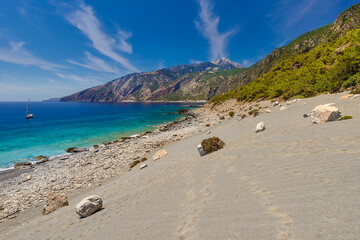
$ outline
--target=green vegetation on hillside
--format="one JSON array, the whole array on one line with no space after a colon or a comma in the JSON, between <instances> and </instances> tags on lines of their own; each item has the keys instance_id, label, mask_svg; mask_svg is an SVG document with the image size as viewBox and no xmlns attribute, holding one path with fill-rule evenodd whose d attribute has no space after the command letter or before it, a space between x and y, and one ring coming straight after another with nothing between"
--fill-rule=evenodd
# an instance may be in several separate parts
<instances>
[{"instance_id":1,"label":"green vegetation on hillside","mask_svg":"<svg viewBox=\"0 0 360 240\"><path fill-rule=\"evenodd\" d=\"M240 101L250 101L258 99L270 99L279 97L286 99L293 97L310 97L325 92L335 92L347 87L359 84L360 80L359 72L360 70L360 29L356 29L346 33L346 35L332 41L326 42L303 54L292 56L275 65L270 71L250 83L235 90L213 98L212 101L218 103L228 99L235 98Z\"/></svg>"}]
</instances>

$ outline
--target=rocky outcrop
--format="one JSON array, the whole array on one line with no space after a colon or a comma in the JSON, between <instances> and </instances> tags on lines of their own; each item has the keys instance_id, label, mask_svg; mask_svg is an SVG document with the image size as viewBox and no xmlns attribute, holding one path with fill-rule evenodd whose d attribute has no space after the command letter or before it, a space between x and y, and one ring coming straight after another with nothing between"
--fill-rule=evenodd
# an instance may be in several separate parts
<instances>
[{"instance_id":1,"label":"rocky outcrop","mask_svg":"<svg viewBox=\"0 0 360 240\"><path fill-rule=\"evenodd\" d=\"M102 208L103 204L103 202L101 198L99 196L95 195L91 195L81 200L76 206L75 210L76 212L79 216L84 218L89 216L91 215Z\"/></svg>"},{"instance_id":2,"label":"rocky outcrop","mask_svg":"<svg viewBox=\"0 0 360 240\"><path fill-rule=\"evenodd\" d=\"M67 198L65 195L54 192L50 192L46 198L46 204L44 208L43 209L43 214L49 214L59 208L69 205L68 202Z\"/></svg>"},{"instance_id":3,"label":"rocky outcrop","mask_svg":"<svg viewBox=\"0 0 360 240\"><path fill-rule=\"evenodd\" d=\"M323 123L331 121L338 121L341 116L341 112L335 107L330 104L326 104L324 105L319 105L314 108L311 115L311 119L313 123Z\"/></svg>"}]
</instances>

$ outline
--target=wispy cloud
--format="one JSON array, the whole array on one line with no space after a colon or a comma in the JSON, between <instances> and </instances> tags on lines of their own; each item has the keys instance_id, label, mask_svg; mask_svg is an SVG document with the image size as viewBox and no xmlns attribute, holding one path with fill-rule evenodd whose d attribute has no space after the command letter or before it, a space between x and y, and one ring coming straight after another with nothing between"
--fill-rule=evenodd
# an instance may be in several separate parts
<instances>
[{"instance_id":1,"label":"wispy cloud","mask_svg":"<svg viewBox=\"0 0 360 240\"><path fill-rule=\"evenodd\" d=\"M340 0L334 0L330 1L326 0L307 0L299 1L279 0L274 3L274 6L271 11L267 14L268 20L269 18L268 24L273 30L283 36L275 45L279 47L283 46L296 36L298 33L295 29L299 30L299 27L307 25L305 23L313 20L317 18L322 18L327 14L329 10L334 8L333 5ZM322 9L319 13L319 6Z\"/></svg>"},{"instance_id":2,"label":"wispy cloud","mask_svg":"<svg viewBox=\"0 0 360 240\"><path fill-rule=\"evenodd\" d=\"M64 15L67 21L71 24L76 27L92 42L92 46L96 49L102 54L114 60L122 65L126 68L132 71L137 72L140 70L134 66L130 63L128 59L119 54L116 50L119 50L128 53L132 53L132 45L126 41L132 36L129 32L118 30L117 39L107 35L101 28L100 22L96 16L92 7L81 2L79 6L76 10Z\"/></svg>"},{"instance_id":3,"label":"wispy cloud","mask_svg":"<svg viewBox=\"0 0 360 240\"><path fill-rule=\"evenodd\" d=\"M190 59L189 62L192 64L198 64L204 62L199 60Z\"/></svg>"},{"instance_id":4,"label":"wispy cloud","mask_svg":"<svg viewBox=\"0 0 360 240\"><path fill-rule=\"evenodd\" d=\"M13 63L28 66L35 66L41 68L45 70L50 70L52 71L64 68L66 68L62 65L53 63L35 56L24 48L25 42L10 42L11 48L9 49L4 48L0 49L0 59L1 61Z\"/></svg>"},{"instance_id":5,"label":"wispy cloud","mask_svg":"<svg viewBox=\"0 0 360 240\"><path fill-rule=\"evenodd\" d=\"M210 60L215 60L221 57L226 57L226 51L227 45L231 36L235 35L237 32L237 28L233 28L223 33L219 32L218 26L220 19L213 11L213 3L209 0L196 0L200 7L199 16L200 20L195 21L196 28L200 31L204 38L208 39L209 43L210 56Z\"/></svg>"},{"instance_id":6,"label":"wispy cloud","mask_svg":"<svg viewBox=\"0 0 360 240\"><path fill-rule=\"evenodd\" d=\"M111 73L120 74L120 70L116 67L108 64L103 60L99 58L94 56L88 52L85 52L86 58L85 60L84 58L84 63L82 63L72 60L67 60L67 62L86 68L98 71L101 71Z\"/></svg>"},{"instance_id":7,"label":"wispy cloud","mask_svg":"<svg viewBox=\"0 0 360 240\"><path fill-rule=\"evenodd\" d=\"M80 76L73 74L67 74L59 73L55 73L57 76L63 79L75 81L82 83L92 83L97 84L102 83L98 81L96 77L92 76Z\"/></svg>"}]
</instances>

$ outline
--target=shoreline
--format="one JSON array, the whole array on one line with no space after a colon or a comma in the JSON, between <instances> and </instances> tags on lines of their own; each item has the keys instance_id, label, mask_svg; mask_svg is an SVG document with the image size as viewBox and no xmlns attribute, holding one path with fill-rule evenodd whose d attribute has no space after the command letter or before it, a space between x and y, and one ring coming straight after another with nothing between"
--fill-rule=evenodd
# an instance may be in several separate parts
<instances>
[{"instance_id":1,"label":"shoreline","mask_svg":"<svg viewBox=\"0 0 360 240\"><path fill-rule=\"evenodd\" d=\"M133 131L122 133L118 136L123 135L120 138L109 140L105 142L99 142L92 145L78 146L74 146L72 147L80 149L85 149L89 150L91 148L95 145L99 145L106 144L110 142L113 142L122 138L123 137L129 137L133 138L137 136L139 136L145 133L146 132L153 131L165 124L169 123L170 122L165 122L148 128L143 131L138 132L134 133ZM40 163L42 163L42 160L36 160L37 155L36 157L35 157L31 159L27 159L24 161L18 161L13 163L9 166L0 167L0 180L1 182L3 178L4 180L3 174L7 174L14 171L21 172L22 169L17 169L13 166L17 163L29 162L33 165L30 167L35 167ZM61 154L53 155L46 156L50 162L51 161L74 153L70 153L65 151L65 152ZM170 123L179 121L183 118L186 117L186 113L184 114L180 113L180 111L184 109L179 109L180 110L176 113L167 113L170 115L178 115L178 119L171 122ZM195 106L191 105L187 106L183 106L185 107L190 107L185 109L194 109L201 108L202 105ZM111 134L115 134L119 132L115 132ZM17 174L13 174L16 175L17 177ZM196 102L191 102L194 103Z\"/></svg>"},{"instance_id":2,"label":"shoreline","mask_svg":"<svg viewBox=\"0 0 360 240\"><path fill-rule=\"evenodd\" d=\"M42 205L46 196L49 191L58 191L66 194L70 194L76 190L100 185L105 180L117 176L122 175L131 170L129 167L133 162L145 156L150 159L154 151L171 142L180 140L188 136L195 134L205 127L205 122L209 117L203 114L203 108L189 108L180 114L184 116L178 120L161 124L154 129L127 137L99 144L99 148L90 147L83 151L75 153L67 153L60 155L49 157L49 161L39 163L32 161L31 167L23 169L7 168L5 172L0 172L0 199L2 203L0 207L6 210L0 212L0 223L9 217L30 208L43 206ZM69 170L76 170L75 164L71 162L77 161L76 165L81 167L92 164L87 163L88 157L100 157L106 163L97 163L98 167L92 167L92 172L88 173L78 172L79 176ZM105 160L109 160L106 155L115 155L110 153L116 151L122 154L120 166L113 167ZM103 177L95 173L102 168ZM59 178L65 181L61 186L58 186ZM130 149L130 153L125 153L121 148ZM22 199L27 195L32 195L25 201ZM132 145L138 145L135 152ZM149 145L144 148L140 146L141 144ZM30 188L37 194L31 194ZM114 165L120 162L111 161ZM66 181L67 176L72 181ZM19 185L28 185L23 188ZM94 178L92 175L94 174L98 175ZM14 196L6 197L11 195L15 192ZM31 179L28 179L29 174Z\"/></svg>"}]
</instances>

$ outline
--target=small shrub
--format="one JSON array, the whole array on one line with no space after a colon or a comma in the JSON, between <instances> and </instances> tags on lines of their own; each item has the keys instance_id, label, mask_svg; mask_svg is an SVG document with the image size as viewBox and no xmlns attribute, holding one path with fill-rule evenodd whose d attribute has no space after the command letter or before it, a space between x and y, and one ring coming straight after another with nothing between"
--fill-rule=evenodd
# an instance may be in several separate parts
<instances>
[{"instance_id":1,"label":"small shrub","mask_svg":"<svg viewBox=\"0 0 360 240\"><path fill-rule=\"evenodd\" d=\"M136 165L140 163L140 160L137 160L133 162L130 167L131 169L136 166Z\"/></svg>"},{"instance_id":2,"label":"small shrub","mask_svg":"<svg viewBox=\"0 0 360 240\"><path fill-rule=\"evenodd\" d=\"M343 117L342 116L341 120L345 120L352 119L354 117L350 116L347 115Z\"/></svg>"},{"instance_id":3,"label":"small shrub","mask_svg":"<svg viewBox=\"0 0 360 240\"><path fill-rule=\"evenodd\" d=\"M139 161L143 162L147 160L147 159L148 158L144 157Z\"/></svg>"},{"instance_id":4,"label":"small shrub","mask_svg":"<svg viewBox=\"0 0 360 240\"><path fill-rule=\"evenodd\" d=\"M225 143L217 137L214 137L210 138L202 140L201 145L203 149L207 154L218 150L224 147Z\"/></svg>"},{"instance_id":5,"label":"small shrub","mask_svg":"<svg viewBox=\"0 0 360 240\"><path fill-rule=\"evenodd\" d=\"M259 111L258 113L259 109L254 109L250 111L249 110L248 114L251 115L257 116L259 113Z\"/></svg>"},{"instance_id":6,"label":"small shrub","mask_svg":"<svg viewBox=\"0 0 360 240\"><path fill-rule=\"evenodd\" d=\"M229 114L230 117L234 117L234 114L236 114L232 111L230 111Z\"/></svg>"}]
</instances>

